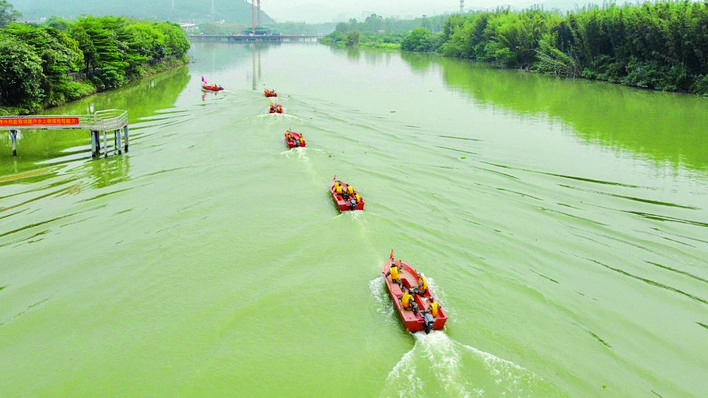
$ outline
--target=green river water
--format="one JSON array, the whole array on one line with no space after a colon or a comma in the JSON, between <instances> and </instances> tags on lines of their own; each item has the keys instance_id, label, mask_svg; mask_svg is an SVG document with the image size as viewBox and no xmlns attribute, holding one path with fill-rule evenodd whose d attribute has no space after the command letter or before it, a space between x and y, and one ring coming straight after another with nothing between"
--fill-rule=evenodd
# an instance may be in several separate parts
<instances>
[{"instance_id":1,"label":"green river water","mask_svg":"<svg viewBox=\"0 0 708 398\"><path fill-rule=\"evenodd\" d=\"M193 42L190 64L131 86L49 110L46 114L82 114L116 107L130 112L130 152L91 160L89 131L22 131L14 158L6 131L0 137L0 397L68 397L139 396L230 397L705 397L708 393L708 103L706 98L640 90L596 82L558 79L417 54L333 49L313 43L260 46ZM405 330L386 292L379 269L393 248L395 255L424 272L449 317L445 331L412 335ZM364 211L338 213L326 189L334 175L357 188L367 203ZM288 151L282 135L288 127L304 134L308 147ZM263 88L276 89L284 114L269 114ZM226 88L222 93L201 94L201 76Z\"/></svg>"}]
</instances>

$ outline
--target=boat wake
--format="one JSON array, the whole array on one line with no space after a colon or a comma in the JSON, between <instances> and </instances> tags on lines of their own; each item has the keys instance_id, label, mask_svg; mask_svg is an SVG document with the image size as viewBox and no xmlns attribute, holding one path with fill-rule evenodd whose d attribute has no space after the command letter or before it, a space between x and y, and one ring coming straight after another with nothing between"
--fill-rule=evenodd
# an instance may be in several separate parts
<instances>
[{"instance_id":1,"label":"boat wake","mask_svg":"<svg viewBox=\"0 0 708 398\"><path fill-rule=\"evenodd\" d=\"M282 151L281 154L287 157L295 156L299 159L301 159L307 161L310 159L307 156L307 148L305 147L296 147L294 148Z\"/></svg>"},{"instance_id":2,"label":"boat wake","mask_svg":"<svg viewBox=\"0 0 708 398\"><path fill-rule=\"evenodd\" d=\"M514 363L452 339L443 331L434 329L430 334L412 333L415 343L412 349L404 354L389 373L380 397L430 397L434 396L455 397L498 397L502 396L525 397L530 396L563 397L567 395L532 372ZM369 281L369 288L376 302L376 311L385 316L386 323L398 325L398 314L394 311L382 275Z\"/></svg>"},{"instance_id":3,"label":"boat wake","mask_svg":"<svg viewBox=\"0 0 708 398\"><path fill-rule=\"evenodd\" d=\"M286 119L301 120L299 117L290 114L280 113L265 113L261 114L258 114L256 117L260 119L263 118Z\"/></svg>"},{"instance_id":4,"label":"boat wake","mask_svg":"<svg viewBox=\"0 0 708 398\"><path fill-rule=\"evenodd\" d=\"M551 385L533 373L513 363L467 345L452 340L442 331L433 331L429 334L414 333L415 341L414 347L404 355L389 373L380 397L428 397L432 396L461 397L540 396L565 396Z\"/></svg>"},{"instance_id":5,"label":"boat wake","mask_svg":"<svg viewBox=\"0 0 708 398\"><path fill-rule=\"evenodd\" d=\"M395 312L388 292L382 276L380 276L369 281L369 288L377 303L376 306L376 311L381 314L386 316L387 319L398 320L393 317L398 316Z\"/></svg>"}]
</instances>

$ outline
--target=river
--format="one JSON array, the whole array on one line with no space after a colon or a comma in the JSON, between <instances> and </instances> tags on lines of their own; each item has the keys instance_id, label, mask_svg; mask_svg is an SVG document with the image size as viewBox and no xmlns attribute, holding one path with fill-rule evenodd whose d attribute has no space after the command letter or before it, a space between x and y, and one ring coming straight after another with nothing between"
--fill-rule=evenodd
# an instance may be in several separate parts
<instances>
[{"instance_id":1,"label":"river","mask_svg":"<svg viewBox=\"0 0 708 398\"><path fill-rule=\"evenodd\" d=\"M585 80L564 80L420 54L335 49L309 42L257 46L194 42L189 65L120 89L49 110L46 114L83 114L112 107L129 111L130 152L91 160L88 131L22 131L14 158L6 133L0 138L0 397L100 396L385 397L703 397L708 391L708 103L705 98L641 90ZM444 331L412 335L404 329L386 291L379 269L390 252L424 272L449 317ZM367 202L364 211L339 213L328 195L327 186L334 176L353 185ZM289 128L304 134L308 147L287 150L282 134ZM275 89L284 114L269 114L264 88ZM223 92L202 94L201 77L225 87Z\"/></svg>"}]
</instances>

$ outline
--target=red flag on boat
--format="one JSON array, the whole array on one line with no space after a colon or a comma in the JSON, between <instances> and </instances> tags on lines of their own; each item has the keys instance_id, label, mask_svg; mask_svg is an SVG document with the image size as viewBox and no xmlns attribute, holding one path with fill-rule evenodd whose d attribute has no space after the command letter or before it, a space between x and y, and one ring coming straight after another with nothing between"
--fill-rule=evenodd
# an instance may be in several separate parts
<instances>
[{"instance_id":1,"label":"red flag on boat","mask_svg":"<svg viewBox=\"0 0 708 398\"><path fill-rule=\"evenodd\" d=\"M201 78L202 82L206 84L207 82L204 77L203 75Z\"/></svg>"},{"instance_id":2,"label":"red flag on boat","mask_svg":"<svg viewBox=\"0 0 708 398\"><path fill-rule=\"evenodd\" d=\"M336 181L336 175L334 175L332 180L335 181Z\"/></svg>"},{"instance_id":3,"label":"red flag on boat","mask_svg":"<svg viewBox=\"0 0 708 398\"><path fill-rule=\"evenodd\" d=\"M393 254L393 250L392 248L390 255L390 259L392 262L394 258Z\"/></svg>"}]
</instances>

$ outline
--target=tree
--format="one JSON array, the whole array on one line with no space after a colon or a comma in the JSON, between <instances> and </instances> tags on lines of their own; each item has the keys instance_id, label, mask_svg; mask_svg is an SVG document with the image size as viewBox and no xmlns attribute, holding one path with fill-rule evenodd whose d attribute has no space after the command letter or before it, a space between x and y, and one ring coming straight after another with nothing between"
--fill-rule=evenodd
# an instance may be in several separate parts
<instances>
[{"instance_id":1,"label":"tree","mask_svg":"<svg viewBox=\"0 0 708 398\"><path fill-rule=\"evenodd\" d=\"M177 24L166 22L155 23L155 28L162 32L165 38L165 55L169 56L173 56L177 58L181 58L185 56L190 47L189 42L182 29Z\"/></svg>"},{"instance_id":2,"label":"tree","mask_svg":"<svg viewBox=\"0 0 708 398\"><path fill-rule=\"evenodd\" d=\"M347 32L346 37L346 46L349 47L355 47L358 45L360 38L360 32L355 30Z\"/></svg>"},{"instance_id":3,"label":"tree","mask_svg":"<svg viewBox=\"0 0 708 398\"><path fill-rule=\"evenodd\" d=\"M26 24L12 23L0 32L0 36L11 37L28 45L33 48L33 52L41 58L42 76L40 84L45 96L45 102L50 105L55 105L65 102L68 92L71 91L69 73L78 71L81 64L82 55L77 42L62 32L50 27L40 27Z\"/></svg>"},{"instance_id":4,"label":"tree","mask_svg":"<svg viewBox=\"0 0 708 398\"><path fill-rule=\"evenodd\" d=\"M429 52L434 51L435 44L432 32L425 28L416 28L401 42L401 49L407 51Z\"/></svg>"},{"instance_id":5,"label":"tree","mask_svg":"<svg viewBox=\"0 0 708 398\"><path fill-rule=\"evenodd\" d=\"M15 10L12 4L11 4L6 0L0 0L0 28L4 28L6 26L10 23L13 22L22 15L19 11Z\"/></svg>"},{"instance_id":6,"label":"tree","mask_svg":"<svg viewBox=\"0 0 708 398\"><path fill-rule=\"evenodd\" d=\"M32 47L12 37L0 38L0 104L7 106L20 107L30 111L40 109L44 96L40 83L43 79L42 68L42 61Z\"/></svg>"},{"instance_id":7,"label":"tree","mask_svg":"<svg viewBox=\"0 0 708 398\"><path fill-rule=\"evenodd\" d=\"M128 46L118 41L118 34L123 28L123 19L115 17L103 17L99 18L88 16L77 20L72 27L72 35L79 43L80 48L85 52L90 52L85 58L86 73L100 89L119 87L125 79L125 70L130 64L123 59L124 54L122 50ZM83 32L88 36L88 42L83 36Z\"/></svg>"}]
</instances>

